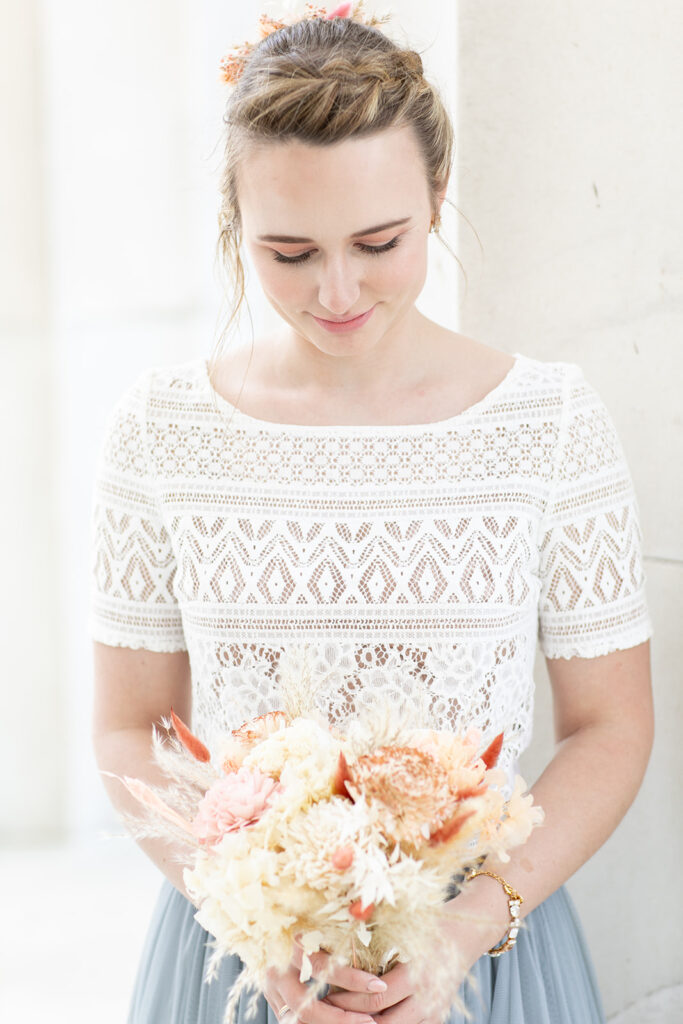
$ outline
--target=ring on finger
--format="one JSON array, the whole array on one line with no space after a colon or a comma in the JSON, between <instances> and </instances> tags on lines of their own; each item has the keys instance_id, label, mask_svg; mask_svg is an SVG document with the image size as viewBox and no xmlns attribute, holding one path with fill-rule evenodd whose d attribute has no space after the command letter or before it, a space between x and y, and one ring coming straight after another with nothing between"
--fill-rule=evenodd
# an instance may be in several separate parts
<instances>
[{"instance_id":1,"label":"ring on finger","mask_svg":"<svg viewBox=\"0 0 683 1024\"><path fill-rule=\"evenodd\" d=\"M280 1009L277 1014L278 1021L281 1021L285 1014L291 1011L291 1009L285 1002Z\"/></svg>"}]
</instances>

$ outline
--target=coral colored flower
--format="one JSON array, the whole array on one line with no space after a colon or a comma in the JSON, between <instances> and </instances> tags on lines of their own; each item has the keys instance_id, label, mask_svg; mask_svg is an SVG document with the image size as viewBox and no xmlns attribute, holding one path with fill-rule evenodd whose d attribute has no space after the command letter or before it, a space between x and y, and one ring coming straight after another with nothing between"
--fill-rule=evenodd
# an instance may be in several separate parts
<instances>
[{"instance_id":1,"label":"coral colored flower","mask_svg":"<svg viewBox=\"0 0 683 1024\"><path fill-rule=\"evenodd\" d=\"M344 846L336 849L332 855L331 860L334 867L339 870L345 870L350 867L354 859L354 851L352 847L348 846Z\"/></svg>"},{"instance_id":2,"label":"coral colored flower","mask_svg":"<svg viewBox=\"0 0 683 1024\"><path fill-rule=\"evenodd\" d=\"M348 18L350 15L352 5L349 1L341 4L331 12L325 16L329 20L337 17L344 18Z\"/></svg>"},{"instance_id":3,"label":"coral colored flower","mask_svg":"<svg viewBox=\"0 0 683 1024\"><path fill-rule=\"evenodd\" d=\"M349 910L352 916L358 920L365 921L369 920L374 910L374 904L372 903L365 907L360 899L350 903Z\"/></svg>"},{"instance_id":4,"label":"coral colored flower","mask_svg":"<svg viewBox=\"0 0 683 1024\"><path fill-rule=\"evenodd\" d=\"M258 820L266 810L272 797L280 788L279 783L269 776L262 774L258 768L250 769L243 766L237 772L231 773L220 779L207 791L199 805L193 824L195 833L199 839L209 843L215 842L228 832L237 830Z\"/></svg>"}]
</instances>

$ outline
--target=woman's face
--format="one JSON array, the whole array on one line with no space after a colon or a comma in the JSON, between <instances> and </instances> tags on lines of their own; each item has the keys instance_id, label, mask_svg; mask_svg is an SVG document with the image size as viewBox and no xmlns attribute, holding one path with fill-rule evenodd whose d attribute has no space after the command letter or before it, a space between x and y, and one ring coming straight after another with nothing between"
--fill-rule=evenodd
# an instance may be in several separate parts
<instances>
[{"instance_id":1,"label":"woman's face","mask_svg":"<svg viewBox=\"0 0 683 1024\"><path fill-rule=\"evenodd\" d=\"M252 148L242 161L237 182L244 241L268 300L286 323L300 336L326 354L339 355L366 350L399 332L423 287L427 269L427 238L432 214L425 170L412 129L401 127L327 146L314 146L297 141L268 143ZM363 314L369 314L340 331L338 324Z\"/></svg>"}]
</instances>

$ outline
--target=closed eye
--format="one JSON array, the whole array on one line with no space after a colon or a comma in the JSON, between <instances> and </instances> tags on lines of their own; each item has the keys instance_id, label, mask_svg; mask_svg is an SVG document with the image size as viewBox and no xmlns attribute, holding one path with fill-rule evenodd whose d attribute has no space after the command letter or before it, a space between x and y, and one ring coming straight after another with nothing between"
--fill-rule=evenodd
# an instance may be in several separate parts
<instances>
[{"instance_id":1,"label":"closed eye","mask_svg":"<svg viewBox=\"0 0 683 1024\"><path fill-rule=\"evenodd\" d=\"M382 246L370 246L363 243L357 243L360 249L365 253L374 255L378 255L396 247L399 243L400 236L397 236ZM273 257L276 261L288 264L298 264L307 261L311 255L311 251L306 252L294 257L288 257L274 250Z\"/></svg>"}]
</instances>

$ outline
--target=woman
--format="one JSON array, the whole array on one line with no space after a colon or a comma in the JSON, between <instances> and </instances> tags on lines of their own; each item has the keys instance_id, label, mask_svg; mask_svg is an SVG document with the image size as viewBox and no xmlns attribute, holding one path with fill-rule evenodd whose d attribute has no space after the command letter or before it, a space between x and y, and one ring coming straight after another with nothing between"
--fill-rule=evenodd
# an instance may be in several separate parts
<instances>
[{"instance_id":1,"label":"woman","mask_svg":"<svg viewBox=\"0 0 683 1024\"><path fill-rule=\"evenodd\" d=\"M577 365L504 353L435 324L415 308L427 271L427 235L438 226L452 159L453 133L447 114L415 51L400 49L356 10L354 17L317 15L277 29L224 65L232 84L221 208L221 249L236 281L235 313L242 288L241 244L249 251L263 291L282 319L282 329L208 365L203 359L145 371L115 406L104 441L95 487L91 632L95 645L95 746L100 769L164 782L149 762L150 729L172 706L211 745L212 736L278 706L278 660L290 641L310 643L322 683L316 701L334 722L355 713L373 688L424 687L441 728L476 725L487 738L506 735L500 762L510 778L531 735L534 653L539 639L553 688L557 752L532 789L546 821L505 864L493 860L447 904L472 977L461 990L475 1023L571 1024L605 1021L592 964L564 882L606 841L634 799L648 762L653 732L649 655L650 621L645 596L638 509L629 470L608 411ZM210 937L196 922L174 851L157 839L139 843L165 875L133 993L129 1024L216 1024L241 963L233 956L210 985L202 982ZM296 1017L303 994L297 950L287 974L272 973L257 1019L318 1024L417 1024L423 1020L419 984L400 964L380 980L351 968L334 974L335 990ZM520 893L525 924L514 944L502 879ZM106 782L117 808L137 810L115 782ZM485 929L464 924L467 914L490 922Z\"/></svg>"}]
</instances>

